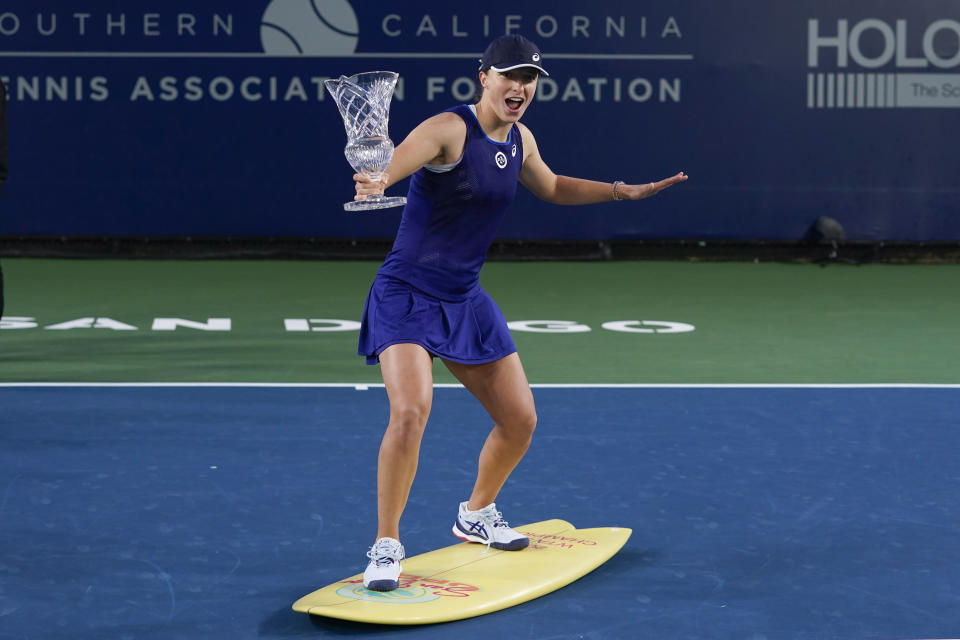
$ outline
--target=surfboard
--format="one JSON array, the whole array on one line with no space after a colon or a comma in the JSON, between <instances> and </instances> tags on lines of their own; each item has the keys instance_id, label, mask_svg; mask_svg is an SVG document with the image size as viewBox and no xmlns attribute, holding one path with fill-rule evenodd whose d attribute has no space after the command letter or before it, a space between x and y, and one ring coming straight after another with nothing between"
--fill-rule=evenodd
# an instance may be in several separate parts
<instances>
[{"instance_id":1,"label":"surfboard","mask_svg":"<svg viewBox=\"0 0 960 640\"><path fill-rule=\"evenodd\" d=\"M567 521L554 519L514 528L530 539L530 546L520 551L500 551L481 544L463 542L403 560L399 589L387 592L371 591L363 588L362 573L334 583L300 598L293 605L294 611L345 620L390 625L419 625L465 619L504 609L545 595L569 584L598 567L619 551L632 533L631 529L617 527L577 529Z\"/></svg>"}]
</instances>

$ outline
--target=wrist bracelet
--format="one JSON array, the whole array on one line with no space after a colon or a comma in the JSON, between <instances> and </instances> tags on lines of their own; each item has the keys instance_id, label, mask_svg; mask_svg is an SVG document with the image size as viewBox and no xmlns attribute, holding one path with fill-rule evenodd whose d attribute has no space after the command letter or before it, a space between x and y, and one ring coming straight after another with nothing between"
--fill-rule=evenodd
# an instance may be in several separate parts
<instances>
[{"instance_id":1,"label":"wrist bracelet","mask_svg":"<svg viewBox=\"0 0 960 640\"><path fill-rule=\"evenodd\" d=\"M620 185L624 184L623 181L618 180L613 182L612 187L612 196L614 201L619 201L623 199L618 190Z\"/></svg>"}]
</instances>

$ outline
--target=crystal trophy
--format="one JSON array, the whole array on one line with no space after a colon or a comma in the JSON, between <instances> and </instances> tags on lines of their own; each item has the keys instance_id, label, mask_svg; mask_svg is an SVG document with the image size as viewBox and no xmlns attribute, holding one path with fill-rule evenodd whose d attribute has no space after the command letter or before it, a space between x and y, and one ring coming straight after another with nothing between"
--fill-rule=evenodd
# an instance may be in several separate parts
<instances>
[{"instance_id":1,"label":"crystal trophy","mask_svg":"<svg viewBox=\"0 0 960 640\"><path fill-rule=\"evenodd\" d=\"M367 176L374 181L378 181L392 159L394 146L388 135L389 106L398 77L397 73L385 71L373 71L324 81L325 87L334 99L343 119L347 136L347 144L344 152L347 160L354 170ZM405 205L406 197L388 197L381 195L368 195L362 200L354 200L343 204L346 211L367 211Z\"/></svg>"}]
</instances>

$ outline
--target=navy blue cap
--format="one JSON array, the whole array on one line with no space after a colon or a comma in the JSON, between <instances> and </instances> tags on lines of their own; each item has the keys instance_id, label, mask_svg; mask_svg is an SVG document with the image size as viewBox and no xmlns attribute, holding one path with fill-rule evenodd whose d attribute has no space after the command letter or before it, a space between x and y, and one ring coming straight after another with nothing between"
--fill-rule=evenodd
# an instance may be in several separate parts
<instances>
[{"instance_id":1,"label":"navy blue cap","mask_svg":"<svg viewBox=\"0 0 960 640\"><path fill-rule=\"evenodd\" d=\"M539 48L531 41L521 35L513 34L498 37L490 43L483 55L481 62L480 70L485 71L492 69L499 72L503 72L524 67L534 68L545 75L549 75L542 65L542 57Z\"/></svg>"}]
</instances>

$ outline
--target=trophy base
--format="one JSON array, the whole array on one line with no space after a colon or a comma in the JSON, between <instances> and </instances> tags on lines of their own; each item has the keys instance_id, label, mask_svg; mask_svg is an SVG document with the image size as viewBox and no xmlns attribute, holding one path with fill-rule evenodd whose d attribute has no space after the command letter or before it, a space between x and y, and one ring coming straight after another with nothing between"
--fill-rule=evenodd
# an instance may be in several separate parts
<instances>
[{"instance_id":1,"label":"trophy base","mask_svg":"<svg viewBox=\"0 0 960 640\"><path fill-rule=\"evenodd\" d=\"M393 197L381 197L375 196L373 197L368 197L364 200L347 202L343 206L344 210L352 212L357 212L370 211L406 205L406 198L397 196Z\"/></svg>"}]
</instances>

